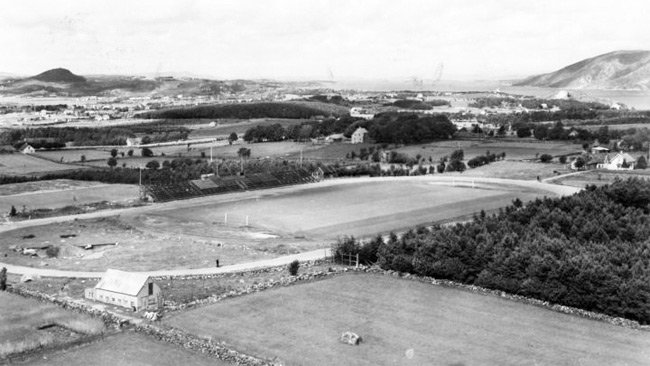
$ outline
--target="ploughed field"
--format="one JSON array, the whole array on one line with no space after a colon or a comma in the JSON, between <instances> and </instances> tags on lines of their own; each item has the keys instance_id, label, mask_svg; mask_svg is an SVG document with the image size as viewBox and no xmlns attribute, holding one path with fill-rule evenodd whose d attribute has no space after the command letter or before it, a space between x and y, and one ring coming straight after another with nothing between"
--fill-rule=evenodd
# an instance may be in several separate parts
<instances>
[{"instance_id":1,"label":"ploughed field","mask_svg":"<svg viewBox=\"0 0 650 366\"><path fill-rule=\"evenodd\" d=\"M64 310L52 304L43 303L6 292L0 292L0 364L9 356L42 348L60 347L81 341L88 337L99 335L104 332L104 326L102 322L89 316Z\"/></svg>"},{"instance_id":2,"label":"ploughed field","mask_svg":"<svg viewBox=\"0 0 650 366\"><path fill-rule=\"evenodd\" d=\"M169 324L194 334L225 342L243 352L280 362L285 365L627 365L647 365L650 358L650 333L611 325L512 301L506 299L381 275L363 274L350 274L315 282L274 289L228 300L182 313L165 321ZM344 331L353 331L364 339L358 347L339 343L338 339Z\"/></svg>"},{"instance_id":3,"label":"ploughed field","mask_svg":"<svg viewBox=\"0 0 650 366\"><path fill-rule=\"evenodd\" d=\"M166 366L189 365L206 366L210 365L217 366L225 366L230 364L201 354L192 352L164 342L128 331L123 333L107 337L101 341L87 345L47 354L45 357L36 358L26 361L23 365L72 366L99 365L114 366L149 365Z\"/></svg>"},{"instance_id":4,"label":"ploughed field","mask_svg":"<svg viewBox=\"0 0 650 366\"><path fill-rule=\"evenodd\" d=\"M468 215L484 210L493 210L508 204L517 197L525 201L543 195L536 190L519 187L490 184L476 184L474 189L468 182L461 186L454 186L453 182L438 183L422 180L365 180L358 183L293 187L268 193L261 191L253 197L224 202L201 204L188 208L160 211L157 215L180 218L196 222L222 223L227 220L228 225L245 225L248 215L248 225L286 236L302 236L315 239L333 239L344 235L367 236Z\"/></svg>"}]
</instances>

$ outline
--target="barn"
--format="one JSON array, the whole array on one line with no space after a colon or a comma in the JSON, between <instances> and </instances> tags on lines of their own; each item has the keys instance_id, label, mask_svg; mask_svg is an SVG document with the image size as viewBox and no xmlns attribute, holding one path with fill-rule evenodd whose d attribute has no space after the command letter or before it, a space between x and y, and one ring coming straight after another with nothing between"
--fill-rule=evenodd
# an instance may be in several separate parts
<instances>
[{"instance_id":1,"label":"barn","mask_svg":"<svg viewBox=\"0 0 650 366\"><path fill-rule=\"evenodd\" d=\"M155 310L162 306L162 296L160 288L153 281L150 276L145 274L121 271L109 268L95 287L86 289L85 296L88 299L131 309L134 311L147 310Z\"/></svg>"}]
</instances>

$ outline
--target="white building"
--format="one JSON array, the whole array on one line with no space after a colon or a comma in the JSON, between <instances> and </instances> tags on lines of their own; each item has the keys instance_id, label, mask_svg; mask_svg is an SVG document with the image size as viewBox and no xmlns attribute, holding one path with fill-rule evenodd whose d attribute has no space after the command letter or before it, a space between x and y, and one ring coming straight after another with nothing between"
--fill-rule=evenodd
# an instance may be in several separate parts
<instances>
[{"instance_id":1,"label":"white building","mask_svg":"<svg viewBox=\"0 0 650 366\"><path fill-rule=\"evenodd\" d=\"M618 153L612 157L610 154L606 155L602 163L597 164L597 169L618 170L633 170L635 165L636 161L633 157L626 153Z\"/></svg>"},{"instance_id":2,"label":"white building","mask_svg":"<svg viewBox=\"0 0 650 366\"><path fill-rule=\"evenodd\" d=\"M85 298L92 300L106 303L130 309L134 311L147 310L155 310L162 306L162 297L161 290L148 275L139 273L126 272L112 269L108 269L97 285L93 288L89 288L85 290Z\"/></svg>"},{"instance_id":3,"label":"white building","mask_svg":"<svg viewBox=\"0 0 650 366\"><path fill-rule=\"evenodd\" d=\"M368 132L365 128L361 127L360 127L355 130L351 136L351 143L354 144L363 143L367 141L367 136Z\"/></svg>"},{"instance_id":4,"label":"white building","mask_svg":"<svg viewBox=\"0 0 650 366\"><path fill-rule=\"evenodd\" d=\"M374 114L370 113L363 109L358 107L354 107L350 109L350 116L353 117L358 118L362 118L368 120L374 118Z\"/></svg>"}]
</instances>

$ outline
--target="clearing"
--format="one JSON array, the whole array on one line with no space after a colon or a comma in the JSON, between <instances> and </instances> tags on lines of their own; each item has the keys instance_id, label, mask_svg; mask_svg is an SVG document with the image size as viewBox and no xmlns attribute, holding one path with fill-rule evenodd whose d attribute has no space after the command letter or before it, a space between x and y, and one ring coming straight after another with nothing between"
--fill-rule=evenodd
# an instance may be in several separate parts
<instances>
[{"instance_id":1,"label":"clearing","mask_svg":"<svg viewBox=\"0 0 650 366\"><path fill-rule=\"evenodd\" d=\"M264 291L192 310L165 320L170 325L204 337L212 337L231 345L243 352L280 361L286 365L500 365L646 365L650 355L650 333L610 325L500 298L380 275L362 274L349 274L325 280ZM344 331L353 331L364 339L358 347L339 343L338 339Z\"/></svg>"}]
</instances>

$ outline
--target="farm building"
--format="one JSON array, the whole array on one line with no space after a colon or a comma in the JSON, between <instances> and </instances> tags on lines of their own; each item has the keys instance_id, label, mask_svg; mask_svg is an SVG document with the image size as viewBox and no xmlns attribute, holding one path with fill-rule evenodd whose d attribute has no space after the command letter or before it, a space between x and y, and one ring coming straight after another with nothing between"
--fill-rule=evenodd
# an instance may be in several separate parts
<instances>
[{"instance_id":1,"label":"farm building","mask_svg":"<svg viewBox=\"0 0 650 366\"><path fill-rule=\"evenodd\" d=\"M360 127L355 130L351 136L351 143L354 144L363 143L367 141L367 136L368 132L365 128L361 127Z\"/></svg>"},{"instance_id":2,"label":"farm building","mask_svg":"<svg viewBox=\"0 0 650 366\"><path fill-rule=\"evenodd\" d=\"M138 137L134 138L127 138L126 141L126 146L139 146L141 143L142 139Z\"/></svg>"},{"instance_id":3,"label":"farm building","mask_svg":"<svg viewBox=\"0 0 650 366\"><path fill-rule=\"evenodd\" d=\"M23 143L18 149L21 153L26 154L33 154L35 153L35 149L30 145L27 143Z\"/></svg>"},{"instance_id":4,"label":"farm building","mask_svg":"<svg viewBox=\"0 0 650 366\"><path fill-rule=\"evenodd\" d=\"M609 154L605 155L602 163L597 164L597 169L620 170L630 170L634 169L636 159L626 153L618 153L613 156Z\"/></svg>"},{"instance_id":5,"label":"farm building","mask_svg":"<svg viewBox=\"0 0 650 366\"><path fill-rule=\"evenodd\" d=\"M161 290L148 275L144 274L120 271L112 269L108 269L97 285L93 288L86 289L85 294L85 298L131 309L135 311L146 310L154 310L162 306L162 297Z\"/></svg>"}]
</instances>

